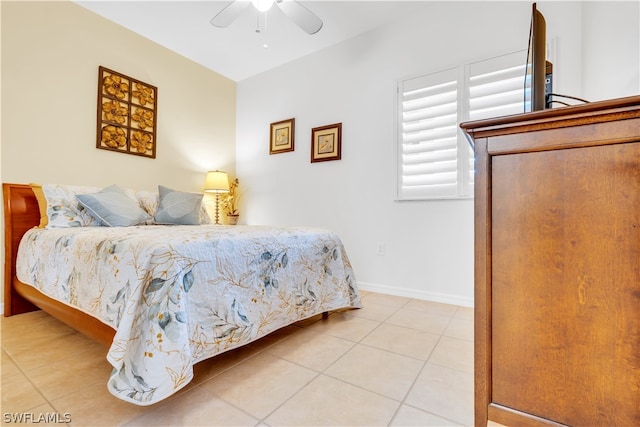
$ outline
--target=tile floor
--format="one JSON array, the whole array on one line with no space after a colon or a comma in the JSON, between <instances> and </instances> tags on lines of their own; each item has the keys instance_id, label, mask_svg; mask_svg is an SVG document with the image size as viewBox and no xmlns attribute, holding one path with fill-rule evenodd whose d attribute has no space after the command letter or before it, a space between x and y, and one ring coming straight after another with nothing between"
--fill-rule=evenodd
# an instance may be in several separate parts
<instances>
[{"instance_id":1,"label":"tile floor","mask_svg":"<svg viewBox=\"0 0 640 427\"><path fill-rule=\"evenodd\" d=\"M111 368L105 358L106 348L93 342L41 311L1 319L1 388L3 425L15 424L9 417L27 413L35 421L42 421L41 416L57 416L51 424L79 426L156 426L160 425L215 426L451 426L473 425L473 310L468 308L362 291L364 309L334 312L325 320L319 316L285 328L247 346L200 363L195 368L195 379L184 389L169 399L149 407L138 407L113 398L105 387ZM47 423L32 422L39 427Z\"/></svg>"}]
</instances>

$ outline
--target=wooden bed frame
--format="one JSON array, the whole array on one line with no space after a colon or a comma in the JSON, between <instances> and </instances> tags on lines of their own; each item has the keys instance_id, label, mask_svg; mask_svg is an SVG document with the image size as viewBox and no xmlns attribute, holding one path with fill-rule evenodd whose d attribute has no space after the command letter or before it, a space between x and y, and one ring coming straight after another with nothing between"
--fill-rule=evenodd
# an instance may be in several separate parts
<instances>
[{"instance_id":1,"label":"wooden bed frame","mask_svg":"<svg viewBox=\"0 0 640 427\"><path fill-rule=\"evenodd\" d=\"M16 276L16 259L19 243L25 232L39 224L40 216L38 204L34 193L29 185L19 184L3 183L5 235L4 294L4 316L10 316L40 309L94 340L108 347L111 345L116 332L113 328L103 323L99 320L81 311L66 305L43 294L33 287L19 281ZM326 319L329 313L324 311L321 318Z\"/></svg>"},{"instance_id":2,"label":"wooden bed frame","mask_svg":"<svg viewBox=\"0 0 640 427\"><path fill-rule=\"evenodd\" d=\"M30 186L23 184L17 184L3 183L4 209L5 254L4 275L4 316L9 316L41 309L54 317L87 336L109 347L115 335L115 330L109 326L79 310L75 309L46 296L33 287L20 282L16 276L16 259L19 243L25 232L39 224L40 216L37 200Z\"/></svg>"}]
</instances>

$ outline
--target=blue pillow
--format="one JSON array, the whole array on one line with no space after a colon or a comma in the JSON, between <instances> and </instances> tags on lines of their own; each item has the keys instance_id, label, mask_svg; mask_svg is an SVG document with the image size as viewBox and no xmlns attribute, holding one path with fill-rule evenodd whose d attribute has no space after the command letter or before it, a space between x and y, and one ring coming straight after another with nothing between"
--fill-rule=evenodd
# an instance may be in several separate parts
<instances>
[{"instance_id":1,"label":"blue pillow","mask_svg":"<svg viewBox=\"0 0 640 427\"><path fill-rule=\"evenodd\" d=\"M160 185L158 186L159 196L159 200L157 210L155 216L155 223L160 224L200 225L200 216L203 194L182 192Z\"/></svg>"},{"instance_id":2,"label":"blue pillow","mask_svg":"<svg viewBox=\"0 0 640 427\"><path fill-rule=\"evenodd\" d=\"M97 193L85 194L79 194L75 196L79 202L89 213L103 224L112 227L129 226L136 225L151 219L149 215L141 209L138 203L126 194L124 190L117 185L113 185L104 189Z\"/></svg>"}]
</instances>

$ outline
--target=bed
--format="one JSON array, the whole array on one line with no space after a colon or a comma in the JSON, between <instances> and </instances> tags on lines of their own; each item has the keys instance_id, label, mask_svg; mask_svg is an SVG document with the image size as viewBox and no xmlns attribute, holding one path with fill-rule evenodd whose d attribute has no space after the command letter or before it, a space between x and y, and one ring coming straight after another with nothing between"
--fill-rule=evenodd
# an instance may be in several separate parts
<instances>
[{"instance_id":1,"label":"bed","mask_svg":"<svg viewBox=\"0 0 640 427\"><path fill-rule=\"evenodd\" d=\"M347 255L339 238L327 230L299 227L228 226L212 225L138 225L127 227L100 227L42 228L39 205L31 185L3 183L5 226L5 274L4 315L9 316L40 308L79 331L109 347L107 357L113 368L107 387L115 397L137 405L152 405L170 396L193 380L193 364L254 341L278 329L304 319L339 309L361 307L359 293Z\"/></svg>"}]
</instances>

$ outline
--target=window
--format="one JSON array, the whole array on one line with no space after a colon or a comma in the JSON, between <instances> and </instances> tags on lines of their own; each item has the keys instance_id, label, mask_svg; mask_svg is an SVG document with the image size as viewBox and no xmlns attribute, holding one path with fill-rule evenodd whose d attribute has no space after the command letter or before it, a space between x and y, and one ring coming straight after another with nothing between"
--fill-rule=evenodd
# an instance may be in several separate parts
<instances>
[{"instance_id":1,"label":"window","mask_svg":"<svg viewBox=\"0 0 640 427\"><path fill-rule=\"evenodd\" d=\"M473 198L473 184L474 170L473 152L459 128L459 122L520 113L524 112L524 81L526 62L526 50L440 72L399 81L397 89L398 109L398 200L458 198Z\"/></svg>"}]
</instances>

